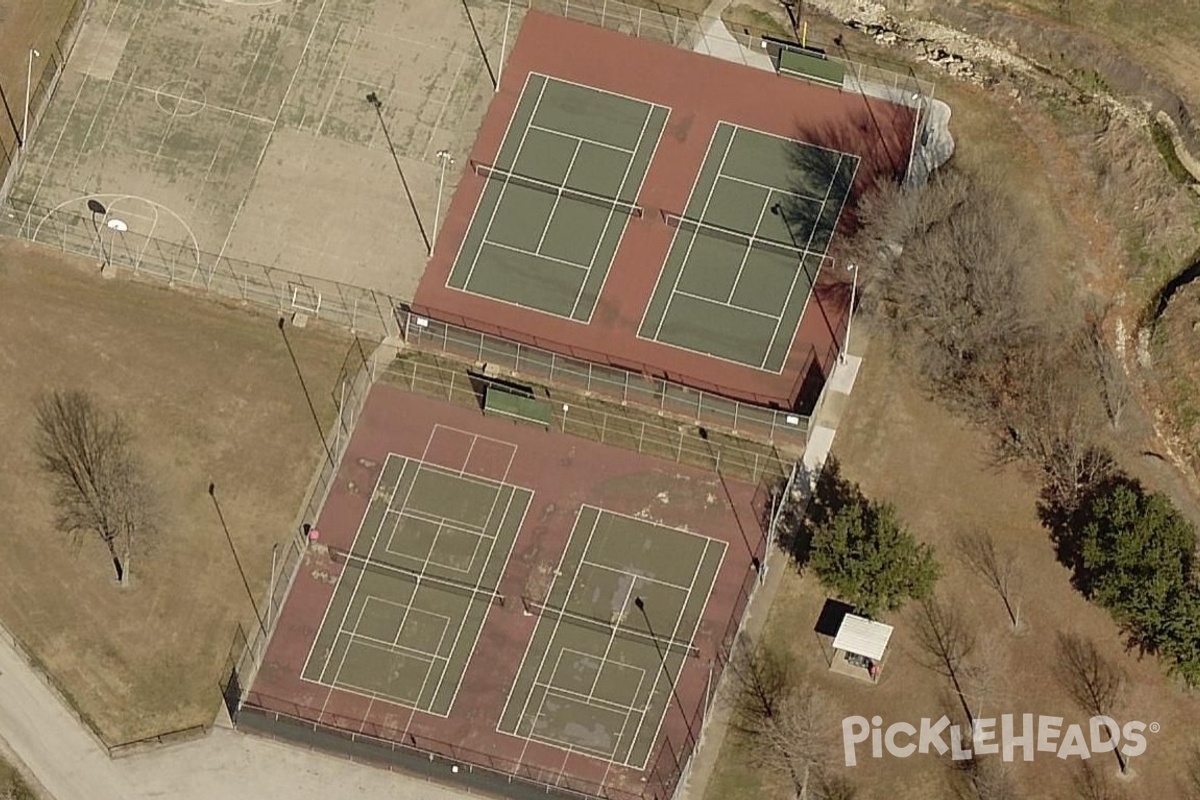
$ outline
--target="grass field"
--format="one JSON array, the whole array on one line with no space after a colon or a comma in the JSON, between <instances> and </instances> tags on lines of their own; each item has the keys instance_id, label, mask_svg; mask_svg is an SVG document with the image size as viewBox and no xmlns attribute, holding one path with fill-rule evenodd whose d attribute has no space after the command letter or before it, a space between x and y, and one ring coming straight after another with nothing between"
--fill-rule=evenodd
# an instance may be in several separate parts
<instances>
[{"instance_id":1,"label":"grass field","mask_svg":"<svg viewBox=\"0 0 1200 800\"><path fill-rule=\"evenodd\" d=\"M1176 797L1185 765L1180 757L1191 744L1200 701L1175 692L1155 661L1123 651L1120 633L1104 611L1089 604L1070 587L1067 572L1055 560L1051 542L1035 516L1036 484L1014 470L999 470L988 464L986 440L926 397L901 364L888 356L885 342L873 342L833 448L846 478L859 482L868 496L895 502L902 518L921 540L934 543L945 572L937 587L940 595L960 608L977 637L977 652L983 654L996 678L980 697L986 715L1030 713L1063 716L1069 723L1086 720L1055 680L1054 638L1061 629L1092 638L1128 672L1130 689L1122 717L1160 723L1161 731L1149 740L1145 755L1134 760L1138 778L1125 784L1124 800ZM912 606L885 619L897 628L881 684L871 688L829 672L812 629L825 596L814 578L789 571L767 622L765 639L788 652L799 670L832 697L837 721L850 713L915 723L951 710L948 681L925 667L913 633L918 609ZM949 758L917 755L907 759L866 759L842 773L858 785L863 799L922 800L932 797L956 797L948 787L953 770ZM1002 606L954 557L952 541L956 533L984 529L1017 554L1025 634L1012 636ZM790 797L788 788L748 764L745 742L729 736L705 795L712 800ZM1071 779L1077 763L1039 755L1032 764L1016 763L1012 769L1025 797L1071 797ZM1105 772L1115 772L1115 762L1098 755L1095 764ZM830 734L840 756L840 730Z\"/></svg>"},{"instance_id":2,"label":"grass field","mask_svg":"<svg viewBox=\"0 0 1200 800\"><path fill-rule=\"evenodd\" d=\"M212 720L220 701L217 685L236 622L252 619L252 611L206 488L211 480L251 584L260 597L265 588L272 544L287 539L321 451L315 427L274 317L256 315L156 287L99 278L93 265L9 240L0 240L0 357L6 388L1 394L0 503L7 519L0 536L5 556L0 562L0 617L49 672L83 715L110 745ZM133 587L123 590L113 585L109 560L97 540L74 546L51 526L52 511L31 450L33 397L49 387L85 388L128 417L160 498L163 515L162 534L148 553L132 560ZM292 330L288 333L321 417L333 419L332 388L347 348L346 340L313 330Z\"/></svg>"}]
</instances>

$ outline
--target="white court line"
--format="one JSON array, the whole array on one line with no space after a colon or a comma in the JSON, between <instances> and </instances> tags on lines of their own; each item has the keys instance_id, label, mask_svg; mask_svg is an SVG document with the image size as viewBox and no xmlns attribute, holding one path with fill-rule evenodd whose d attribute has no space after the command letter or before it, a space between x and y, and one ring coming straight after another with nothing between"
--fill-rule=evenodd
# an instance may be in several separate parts
<instances>
[{"instance_id":1,"label":"white court line","mask_svg":"<svg viewBox=\"0 0 1200 800\"><path fill-rule=\"evenodd\" d=\"M22 223L22 229L28 228L31 216L46 179L54 171L54 164L59 148L62 143L81 97L88 84L89 70L95 63L101 52L106 49L102 46L97 46L87 68L82 70L80 85L68 111L51 151L50 156L34 190L32 198ZM112 12L105 24L105 32L100 44L102 45L107 41L112 29L112 23L121 7L122 0L117 0ZM135 20L140 19L140 10ZM97 114L101 106L97 106ZM92 126L96 118L93 117Z\"/></svg>"},{"instance_id":2,"label":"white court line","mask_svg":"<svg viewBox=\"0 0 1200 800\"><path fill-rule=\"evenodd\" d=\"M583 560L581 563L587 566L623 575L631 576L643 581L653 583L682 591L686 590L686 586L670 582L640 574L631 572L625 569L588 560Z\"/></svg>"},{"instance_id":3,"label":"white court line","mask_svg":"<svg viewBox=\"0 0 1200 800\"><path fill-rule=\"evenodd\" d=\"M562 84L569 85L590 90L598 93L605 94L634 102L640 105L651 105L661 107L670 110L670 107L647 101L643 99L602 88L586 84L580 83L556 76L552 76L542 73L530 72L531 75L535 74L549 81L553 81Z\"/></svg>"},{"instance_id":4,"label":"white court line","mask_svg":"<svg viewBox=\"0 0 1200 800\"><path fill-rule=\"evenodd\" d=\"M574 149L565 174L559 187L553 204L534 252L540 256L541 249L562 197L563 191L567 186L573 169L582 145L582 140L576 139Z\"/></svg>"},{"instance_id":5,"label":"white court line","mask_svg":"<svg viewBox=\"0 0 1200 800\"><path fill-rule=\"evenodd\" d=\"M859 157L851 153L819 145L806 141L797 139L784 135L763 130L750 126L734 123L725 123L732 127L741 129L768 137L780 140L791 146L800 145L806 147L823 151L845 157L857 158Z\"/></svg>"},{"instance_id":6,"label":"white court line","mask_svg":"<svg viewBox=\"0 0 1200 800\"><path fill-rule=\"evenodd\" d=\"M175 124L181 103L177 102L170 115L157 149L155 153L155 160L161 157L163 148L173 129ZM204 51L204 43L202 40L197 50L196 56L190 70L185 73L181 96L186 92L189 85L191 72L195 70L199 63ZM156 106L157 104L157 94L156 96Z\"/></svg>"},{"instance_id":7,"label":"white court line","mask_svg":"<svg viewBox=\"0 0 1200 800\"><path fill-rule=\"evenodd\" d=\"M585 137L530 123L529 128L535 130L554 135L563 138L567 138L586 143L602 148L614 150L631 155L635 154L637 150L632 150L588 137ZM649 102L643 104L653 106Z\"/></svg>"},{"instance_id":8,"label":"white court line","mask_svg":"<svg viewBox=\"0 0 1200 800\"><path fill-rule=\"evenodd\" d=\"M717 543L724 544L724 540L709 536L680 527L668 525L654 520L585 503L582 507L596 509L601 516L606 515L625 519L675 532L699 539Z\"/></svg>"},{"instance_id":9,"label":"white court line","mask_svg":"<svg viewBox=\"0 0 1200 800\"><path fill-rule=\"evenodd\" d=\"M447 111L458 84L459 79L466 64L473 59L463 53L460 58L451 81L434 122L422 153L422 159L426 161L429 157L429 151L434 141L438 139L442 121Z\"/></svg>"},{"instance_id":10,"label":"white court line","mask_svg":"<svg viewBox=\"0 0 1200 800\"><path fill-rule=\"evenodd\" d=\"M610 207L603 227L595 245L587 267L587 273L573 303L570 315L573 319L584 289L594 268L601 244L606 237L616 211L616 204ZM638 136L636 148L629 156L617 192L615 200L619 202L629 179L636 156L641 147L655 110L655 106L651 105L648 109ZM625 217L622 221L622 232L615 245L594 303L589 312L586 322L590 323L591 318L611 272L616 255L619 251L629 224L629 219ZM640 180L634 198L635 203L639 197L659 142L661 142L661 129L655 143L655 149Z\"/></svg>"},{"instance_id":11,"label":"white court line","mask_svg":"<svg viewBox=\"0 0 1200 800\"><path fill-rule=\"evenodd\" d=\"M337 28L332 42L328 48L327 53L316 78L316 85L321 85L333 56L340 42L342 33L347 23L343 20L337 20ZM342 75L345 69L348 58L342 60L341 72L330 94L330 104L335 95ZM307 119L308 113L307 105L297 126L297 132L304 132L304 123ZM327 103L319 121L319 125L323 124L329 106Z\"/></svg>"},{"instance_id":12,"label":"white court line","mask_svg":"<svg viewBox=\"0 0 1200 800\"><path fill-rule=\"evenodd\" d=\"M855 159L854 168L846 185L847 189L841 200L837 217L835 218L834 229L827 244L816 272L813 277L812 285L806 297L792 334L787 353L781 362L780 368L775 374L781 374L787 366L787 354L791 353L795 346L795 341L807 310L807 306L815 293L815 284L819 278L820 272L829 258L828 252L837 228L837 220L840 220L845 204L850 196L852 187L862 161L856 156L851 156Z\"/></svg>"},{"instance_id":13,"label":"white court line","mask_svg":"<svg viewBox=\"0 0 1200 800\"><path fill-rule=\"evenodd\" d=\"M638 726L638 731L645 720L645 709L635 710L633 706L630 706L621 727L617 733L613 753L603 775L600 785L604 786L607 782L608 773L614 763L619 763L625 766L629 766L628 761L629 753L632 749L632 742L620 762L616 761L623 740L631 719L636 714L641 714L641 721ZM640 674L639 680L632 699L636 699L645 680L645 669L630 666L628 668L637 669Z\"/></svg>"},{"instance_id":14,"label":"white court line","mask_svg":"<svg viewBox=\"0 0 1200 800\"><path fill-rule=\"evenodd\" d=\"M745 244L745 250L733 283L725 302L728 305L733 306L732 299L738 286L747 261L752 250L752 242L748 240ZM751 239L757 239L765 216L772 199L772 194L769 190L765 195L754 229ZM801 254L797 257L802 260L804 256ZM748 311L750 309L742 309Z\"/></svg>"},{"instance_id":15,"label":"white court line","mask_svg":"<svg viewBox=\"0 0 1200 800\"><path fill-rule=\"evenodd\" d=\"M700 557L697 561L691 584L688 589L670 636L670 641L678 641L678 633L679 627L687 610L691 595L712 539L705 541ZM665 672L669 681L668 692L674 694L675 686L687 665L686 656L680 663L677 676L670 676L665 653L660 663L662 668L658 670L647 701L647 708L658 691L659 682ZM671 707L671 697L669 693L661 712L646 758L641 764L643 769L654 749L654 744L658 739L666 717ZM645 717L634 735L633 744L637 742L645 726ZM710 585L708 596L705 600L704 607L706 607L713 590ZM685 717L685 724L688 728L690 736L691 720ZM704 609L702 607L698 622L703 620ZM694 630L688 641L694 637ZM714 582L720 568L714 576ZM631 743L631 752L633 747Z\"/></svg>"},{"instance_id":16,"label":"white court line","mask_svg":"<svg viewBox=\"0 0 1200 800\"><path fill-rule=\"evenodd\" d=\"M513 156L511 165L507 168L496 200L480 240L480 245L476 252L463 284L463 288L468 288L484 245L489 243L489 234L498 212L502 205L505 192L509 184L509 179L519 161L520 155L528 137L529 129L527 124L525 128L521 133L521 137ZM549 83L547 79L542 85L534 102L534 106L529 118L529 122L535 120L537 112ZM520 109L524 93L524 89L510 118L510 123ZM488 192L486 183L480 197L482 198ZM501 140L500 151L504 148L505 141ZM507 139L507 130L504 138ZM471 223L475 220L473 215ZM470 237L464 236L464 240Z\"/></svg>"},{"instance_id":17,"label":"white court line","mask_svg":"<svg viewBox=\"0 0 1200 800\"><path fill-rule=\"evenodd\" d=\"M621 606L620 617L612 627L601 660L602 665L610 660L609 655L620 628L637 583L637 576L631 575L632 579L627 590ZM587 695L587 702L591 704L600 676L600 671L598 670Z\"/></svg>"},{"instance_id":18,"label":"white court line","mask_svg":"<svg viewBox=\"0 0 1200 800\"><path fill-rule=\"evenodd\" d=\"M806 273L803 256L800 262L800 268L793 275L786 300L781 315L777 321L774 331L759 366L763 370L779 335L779 328L791 302L798 278L801 273ZM835 182L843 158L840 154L826 191L825 196L821 203L817 218L818 224L824 215L824 211ZM807 254L818 225L813 225L804 249ZM798 330L803 319L803 314L807 307L808 297L806 299L796 326ZM809 295L810 297L819 275L814 275L810 284ZM783 360L787 361L786 353ZM818 264L818 274L821 265ZM821 257L822 264L825 258Z\"/></svg>"},{"instance_id":19,"label":"white court line","mask_svg":"<svg viewBox=\"0 0 1200 800\"><path fill-rule=\"evenodd\" d=\"M687 245L681 265L674 281L664 309L652 339L657 341L662 326L669 313L671 302L684 272L686 271L698 232L694 230ZM717 185L730 151L735 137L731 133L711 184L698 219L704 219L707 213L708 208L714 196ZM708 159L708 150L697 174L697 180L703 171ZM691 195L685 203L685 208L691 204ZM679 235L680 228L676 228L675 238ZM719 122L717 129L723 124Z\"/></svg>"},{"instance_id":20,"label":"white court line","mask_svg":"<svg viewBox=\"0 0 1200 800\"><path fill-rule=\"evenodd\" d=\"M329 0L322 0L320 8L281 100L280 105L251 174L257 175L285 109L291 92L299 73L304 65L308 52ZM232 238L234 231L251 193L248 188L236 209L228 231L216 256L209 274L210 281L226 251ZM289 19L289 23L299 11L299 3Z\"/></svg>"},{"instance_id":21,"label":"white court line","mask_svg":"<svg viewBox=\"0 0 1200 800\"><path fill-rule=\"evenodd\" d=\"M351 596L338 627L340 630L345 628L345 622L350 610L353 606L360 588L362 580L367 571L363 568L359 573L352 588ZM395 494L407 471L410 460L406 458L406 462L404 467L401 472L396 485L392 488L387 505L389 509L393 507L393 502L395 498ZM368 557L374 550L383 526L379 526L372 535L370 545L367 553ZM340 575L333 594L330 601L330 606L334 597L336 597L338 591L341 587L341 577L345 574L344 570ZM416 480L415 475L406 492L405 501L415 485ZM343 658L336 671L333 681L335 684L337 681L337 675L345 659L345 655L343 652ZM324 713L332 693L331 691L327 696L325 702L323 703L321 713ZM322 680L329 666L327 662L321 673ZM357 535L356 533L355 541L352 545L350 552L355 552L354 547L357 542ZM418 471L419 473L419 465L414 464ZM363 522L366 518L366 514L364 513ZM402 509L404 504L400 505ZM316 638L314 636L314 645Z\"/></svg>"},{"instance_id":22,"label":"white court line","mask_svg":"<svg viewBox=\"0 0 1200 800\"><path fill-rule=\"evenodd\" d=\"M570 545L570 538L574 534L584 507L582 505L577 511L571 534L568 539L567 545L563 550L555 570L553 579L547 593L547 597L553 593L554 587L562 575L562 571ZM498 719L496 730L502 733L507 733L500 728L508 707L512 700L516 685L518 681L514 680L510 686L504 705ZM541 625L544 617L539 617L535 627L535 635L531 635L527 642L526 648L519 665L518 675L528 660L531 647L536 636L537 627ZM514 731L518 730L523 719L525 710L523 707L522 714L518 716L514 727ZM547 651L553 643L553 635L547 643ZM536 672L533 676L533 681L537 681L538 675ZM574 587L574 580L567 595ZM529 694L526 698L526 705L528 704ZM543 652L543 661L547 655ZM595 529L595 523L592 529L593 534ZM585 550L583 555L587 555Z\"/></svg>"},{"instance_id":23,"label":"white court line","mask_svg":"<svg viewBox=\"0 0 1200 800\"><path fill-rule=\"evenodd\" d=\"M568 266L578 270L582 270L586 272L589 268L588 265L576 263L562 258L541 254L536 252L494 241L485 241L481 243L481 251L484 246L494 247L518 253L539 259ZM531 307L525 306L520 307L528 309ZM479 293L472 292L474 295Z\"/></svg>"},{"instance_id":24,"label":"white court line","mask_svg":"<svg viewBox=\"0 0 1200 800\"><path fill-rule=\"evenodd\" d=\"M323 129L334 100L337 96L350 60L353 54L362 31L362 26L356 26L354 37L346 56L342 61L341 68L334 84L330 90L329 97L322 111L316 131L317 136L323 135ZM342 21L339 25L338 34L339 38L346 22ZM330 59L337 44L337 38L335 37L334 47L330 48Z\"/></svg>"},{"instance_id":25,"label":"white court line","mask_svg":"<svg viewBox=\"0 0 1200 800\"><path fill-rule=\"evenodd\" d=\"M274 124L271 120L231 109L219 108L230 115L221 132L219 140L197 193L196 206L205 195L214 168L227 141L234 116L239 116L260 123ZM268 41L268 37L260 37L259 44L234 101L235 108L240 105L251 77L260 59L264 45ZM197 276L193 273L192 280Z\"/></svg>"},{"instance_id":26,"label":"white court line","mask_svg":"<svg viewBox=\"0 0 1200 800\"><path fill-rule=\"evenodd\" d=\"M401 517L442 525L479 536L488 537L484 530L465 522L413 509L406 509L401 513L389 509L389 513L396 513Z\"/></svg>"},{"instance_id":27,"label":"white court line","mask_svg":"<svg viewBox=\"0 0 1200 800\"><path fill-rule=\"evenodd\" d=\"M501 480L497 480L473 473L465 473L464 476L470 476L484 480L488 480L503 486L510 486L514 488L526 489L526 488L507 483L506 479L519 448L516 444L508 441L469 431L440 423L435 423L431 437L436 435L437 429L460 433L478 440L483 440L502 445L510 450L509 459Z\"/></svg>"},{"instance_id":28,"label":"white court line","mask_svg":"<svg viewBox=\"0 0 1200 800\"><path fill-rule=\"evenodd\" d=\"M360 641L378 649L385 650L399 654L413 655L424 660L434 659L445 660L445 657L393 641L391 642L354 631L349 628L338 633L338 637L345 636L354 641ZM336 683L328 684L336 688Z\"/></svg>"},{"instance_id":29,"label":"white court line","mask_svg":"<svg viewBox=\"0 0 1200 800\"><path fill-rule=\"evenodd\" d=\"M484 616L477 627L475 633L475 640L472 644L463 667L463 675L475 654L481 632L486 623L492 607L490 601L484 608ZM494 554L498 536L492 540L484 566L476 580L476 589L481 588L483 575ZM451 652L457 652L466 620L465 612L459 622L459 626ZM511 510L513 500L518 490L514 487L510 494L501 519L501 526L506 521ZM515 534L510 544L499 574L501 578L507 570L508 562L517 537ZM455 704L462 685L462 674L447 707L447 716L451 711ZM517 529L518 535L529 507L532 503L532 493L527 490L521 490L526 492L528 496L528 501ZM436 698L441 689L445 676L445 671L435 688L433 697Z\"/></svg>"},{"instance_id":30,"label":"white court line","mask_svg":"<svg viewBox=\"0 0 1200 800\"><path fill-rule=\"evenodd\" d=\"M755 181L735 176L731 174L722 174L719 179L726 180L766 190L772 193L791 197L797 199L814 202L820 202L820 198L807 195L784 188L772 186Z\"/></svg>"},{"instance_id":31,"label":"white court line","mask_svg":"<svg viewBox=\"0 0 1200 800\"><path fill-rule=\"evenodd\" d=\"M430 556L435 548L442 529L440 525L418 573L414 578L414 589L409 601L405 606L400 621L398 631L403 629L417 599L417 595L421 588L421 578L426 572ZM403 515L403 509L407 504L411 496L412 491L415 487L420 474L420 466L418 463L417 472L409 489L399 513ZM413 707L419 706L424 687L432 670L432 663L428 663L425 676ZM343 654L342 659L334 676L333 683L337 686L349 650L347 649ZM373 541L371 550L368 554L368 557L373 554L376 541ZM359 621L361 621L361 617L367 603L365 601L363 605L363 610L360 610ZM368 706L364 719L369 713L373 701ZM348 608L353 606L355 597L352 593L351 604ZM366 572L365 567L359 577L360 583L362 576ZM355 594L361 586L356 582ZM357 631L358 622L354 625Z\"/></svg>"}]
</instances>

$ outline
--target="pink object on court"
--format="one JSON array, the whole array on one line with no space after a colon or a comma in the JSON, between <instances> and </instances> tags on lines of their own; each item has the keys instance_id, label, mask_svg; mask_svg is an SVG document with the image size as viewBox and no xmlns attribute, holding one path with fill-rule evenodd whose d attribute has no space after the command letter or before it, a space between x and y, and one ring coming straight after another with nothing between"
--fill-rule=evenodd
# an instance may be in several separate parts
<instances>
[{"instance_id":1,"label":"pink object on court","mask_svg":"<svg viewBox=\"0 0 1200 800\"><path fill-rule=\"evenodd\" d=\"M310 528L308 536L309 536L310 541L317 541L320 537L319 530L315 528Z\"/></svg>"}]
</instances>

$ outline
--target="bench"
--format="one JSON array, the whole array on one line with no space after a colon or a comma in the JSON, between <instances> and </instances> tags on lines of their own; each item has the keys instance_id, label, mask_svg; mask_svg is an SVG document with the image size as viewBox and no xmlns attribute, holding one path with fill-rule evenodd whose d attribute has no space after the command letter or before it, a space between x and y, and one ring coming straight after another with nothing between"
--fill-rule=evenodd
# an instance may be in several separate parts
<instances>
[{"instance_id":1,"label":"bench","mask_svg":"<svg viewBox=\"0 0 1200 800\"><path fill-rule=\"evenodd\" d=\"M501 389L490 385L484 394L484 414L501 416L514 420L539 425L548 429L552 426L553 415L550 405L533 397L525 396Z\"/></svg>"}]
</instances>

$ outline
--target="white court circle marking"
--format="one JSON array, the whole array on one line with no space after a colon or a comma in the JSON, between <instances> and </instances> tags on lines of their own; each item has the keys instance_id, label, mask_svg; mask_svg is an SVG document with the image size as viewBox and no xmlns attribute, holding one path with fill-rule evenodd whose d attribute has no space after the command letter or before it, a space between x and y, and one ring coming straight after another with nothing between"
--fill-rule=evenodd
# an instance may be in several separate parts
<instances>
[{"instance_id":1,"label":"white court circle marking","mask_svg":"<svg viewBox=\"0 0 1200 800\"><path fill-rule=\"evenodd\" d=\"M207 105L206 94L202 88L184 79L173 79L164 83L154 90L155 101L157 106L166 113L181 118L191 117L200 113Z\"/></svg>"},{"instance_id":2,"label":"white court circle marking","mask_svg":"<svg viewBox=\"0 0 1200 800\"><path fill-rule=\"evenodd\" d=\"M37 241L42 227L51 216L65 207L76 204L81 210L80 216L84 216L82 209L86 209L87 202L94 199L99 201L104 205L107 212L105 225L108 226L107 217L113 217L119 206L123 212L121 221L136 219L150 221L149 230L135 232L146 237L147 245L158 226L162 211L173 218L186 233L195 256L195 263L197 272L201 267L201 252L196 238L190 226L174 211L163 205L144 197L127 194L90 194L63 201L48 211L39 221L33 233L32 240ZM139 214L137 204L144 204L152 214ZM110 230L116 231L115 227Z\"/></svg>"}]
</instances>

